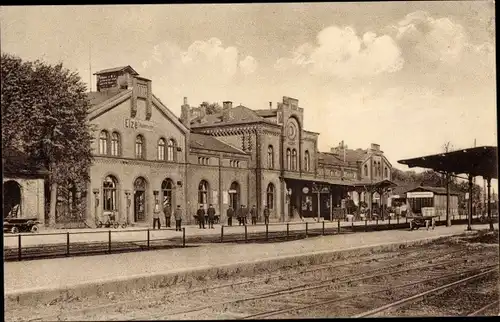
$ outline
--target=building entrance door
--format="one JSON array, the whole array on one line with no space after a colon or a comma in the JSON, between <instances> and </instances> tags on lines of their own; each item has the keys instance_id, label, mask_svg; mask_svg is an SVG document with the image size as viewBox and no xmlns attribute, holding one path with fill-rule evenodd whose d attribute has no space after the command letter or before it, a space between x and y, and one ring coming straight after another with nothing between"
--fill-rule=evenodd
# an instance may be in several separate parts
<instances>
[{"instance_id":1,"label":"building entrance door","mask_svg":"<svg viewBox=\"0 0 500 322\"><path fill-rule=\"evenodd\" d=\"M137 222L142 222L146 220L146 181L142 178L137 178L134 184L134 220Z\"/></svg>"}]
</instances>

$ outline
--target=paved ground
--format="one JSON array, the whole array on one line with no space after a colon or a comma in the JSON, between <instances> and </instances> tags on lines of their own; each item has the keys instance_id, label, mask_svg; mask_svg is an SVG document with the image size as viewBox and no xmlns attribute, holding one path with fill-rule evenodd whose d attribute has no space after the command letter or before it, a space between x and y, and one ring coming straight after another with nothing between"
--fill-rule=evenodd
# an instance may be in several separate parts
<instances>
[{"instance_id":1,"label":"paved ground","mask_svg":"<svg viewBox=\"0 0 500 322\"><path fill-rule=\"evenodd\" d=\"M107 232L112 231L112 241L143 241L147 240L147 231L148 227L127 227L129 228L109 229L57 229L46 230L42 233L35 234L31 233L23 233L21 242L23 247L30 246L66 243L66 232L71 232L70 243L85 242L107 242L109 237ZM220 236L221 232L221 225L214 225L214 229L199 229L198 226L191 225L186 227L186 236L216 235ZM160 230L150 228L150 240L162 239L182 236L182 232L178 232L171 228L164 228ZM289 222L289 231L300 230L305 230L305 223L308 222L308 229L322 229L322 223L309 218L303 222ZM4 247L18 247L18 236L6 233L4 236ZM230 227L224 226L224 236L244 233L244 226L238 226L237 224ZM286 223L274 223L269 225L269 232L278 231L286 231ZM257 226L247 225L247 233L265 232L265 225L259 225ZM341 221L341 227L356 225L365 225L363 221L352 222ZM338 222L325 221L325 228L338 227ZM377 221L369 221L366 225L376 225ZM388 220L383 221L379 221L378 224L387 224ZM404 223L406 219L402 218L399 222ZM391 223L396 223L396 220L391 220Z\"/></svg>"},{"instance_id":2,"label":"paved ground","mask_svg":"<svg viewBox=\"0 0 500 322\"><path fill-rule=\"evenodd\" d=\"M289 242L262 244L213 244L197 247L105 255L40 260L4 263L4 285L5 293L16 291L51 288L67 287L79 283L129 277L146 273L152 273L184 271L196 268L212 267L225 264L249 262L266 258L275 258L281 256L305 254L318 251L335 250L340 250L365 246L416 240L431 237L461 233L465 231L466 225L456 225L451 227L438 227L434 230L421 230L417 231L397 230L362 233L317 237ZM486 229L488 225L475 225L474 229Z\"/></svg>"}]
</instances>

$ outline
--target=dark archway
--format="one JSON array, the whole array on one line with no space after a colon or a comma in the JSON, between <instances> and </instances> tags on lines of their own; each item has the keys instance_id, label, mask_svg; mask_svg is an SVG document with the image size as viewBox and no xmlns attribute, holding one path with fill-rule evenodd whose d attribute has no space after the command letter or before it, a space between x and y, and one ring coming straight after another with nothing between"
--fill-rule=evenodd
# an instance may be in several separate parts
<instances>
[{"instance_id":1,"label":"dark archway","mask_svg":"<svg viewBox=\"0 0 500 322\"><path fill-rule=\"evenodd\" d=\"M138 177L134 183L134 220L137 222L144 222L146 219L146 211L147 205L146 207L147 195L146 191L147 189L147 184L146 180L142 177Z\"/></svg>"},{"instance_id":2,"label":"dark archway","mask_svg":"<svg viewBox=\"0 0 500 322\"><path fill-rule=\"evenodd\" d=\"M235 210L239 208L240 204L240 187L238 183L237 182L233 182L230 187L229 193L230 201L230 206Z\"/></svg>"},{"instance_id":3,"label":"dark archway","mask_svg":"<svg viewBox=\"0 0 500 322\"><path fill-rule=\"evenodd\" d=\"M4 218L9 217L15 218L20 216L21 212L21 206L22 198L21 187L17 181L10 180L3 183L3 208Z\"/></svg>"}]
</instances>

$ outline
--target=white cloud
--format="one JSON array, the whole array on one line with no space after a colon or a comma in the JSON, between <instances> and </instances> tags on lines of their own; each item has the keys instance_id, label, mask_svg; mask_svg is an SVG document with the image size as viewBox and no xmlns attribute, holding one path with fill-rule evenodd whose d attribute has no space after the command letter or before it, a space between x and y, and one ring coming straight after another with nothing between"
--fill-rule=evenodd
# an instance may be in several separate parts
<instances>
[{"instance_id":1,"label":"white cloud","mask_svg":"<svg viewBox=\"0 0 500 322\"><path fill-rule=\"evenodd\" d=\"M241 60L239 63L240 68L241 72L245 75L253 74L256 70L258 65L256 59L251 56L246 56L245 59Z\"/></svg>"},{"instance_id":2,"label":"white cloud","mask_svg":"<svg viewBox=\"0 0 500 322\"><path fill-rule=\"evenodd\" d=\"M372 32L368 32L359 37L354 29L350 27L341 28L336 26L331 26L324 29L318 33L316 46L307 43L302 45L293 52L290 56L278 59L274 67L279 70L286 70L296 67L300 67L308 69L313 74L327 74L346 79L361 77L367 77L385 73L391 73L401 69L404 62L401 56L401 52L397 45L391 37L387 35L378 36Z\"/></svg>"}]
</instances>

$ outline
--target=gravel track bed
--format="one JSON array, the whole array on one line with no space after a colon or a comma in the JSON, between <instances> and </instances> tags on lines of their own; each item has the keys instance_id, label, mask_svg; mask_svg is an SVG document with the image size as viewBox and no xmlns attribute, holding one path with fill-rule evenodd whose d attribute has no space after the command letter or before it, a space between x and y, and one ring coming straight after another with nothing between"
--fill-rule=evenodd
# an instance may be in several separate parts
<instances>
[{"instance_id":1,"label":"gravel track bed","mask_svg":"<svg viewBox=\"0 0 500 322\"><path fill-rule=\"evenodd\" d=\"M5 319L11 321L27 321L39 316L53 316L50 320L111 320L164 319L170 316L174 319L238 319L251 314L277 309L305 305L328 298L343 297L356 292L375 290L379 287L423 279L428 276L443 275L472 265L485 264L485 260L477 261L472 258L472 251L483 254L485 258L498 262L498 243L496 248L483 243L471 243L467 238L455 237L429 245L409 247L401 251L380 253L359 257L350 257L317 265L302 265L280 269L280 272L264 272L255 276L242 278L232 277L209 281L201 279L163 288L140 290L117 294L102 294L101 296L82 299L72 298L56 301L47 306L29 307L16 306L6 309ZM170 315L173 313L223 302L293 287L298 287L303 284L321 285L334 280L343 281L348 275L359 274L371 275L379 273L390 264L392 271L454 260L468 257L468 262L437 266L431 268L406 272L348 284L331 284L324 288L250 301L222 305L186 314ZM291 314L281 314L271 318L280 318L349 316L369 309L362 300L324 306ZM395 290L392 294L380 294L370 297L370 305L372 309L380 301L381 305L410 295L408 289L404 292ZM198 288L217 287L232 283L240 283L246 281L250 283L196 292ZM105 305L109 306L98 311L78 312L73 311ZM415 294L423 290L424 286L412 288L411 294ZM441 280L433 285L443 285ZM431 289L432 282L425 285Z\"/></svg>"}]
</instances>

